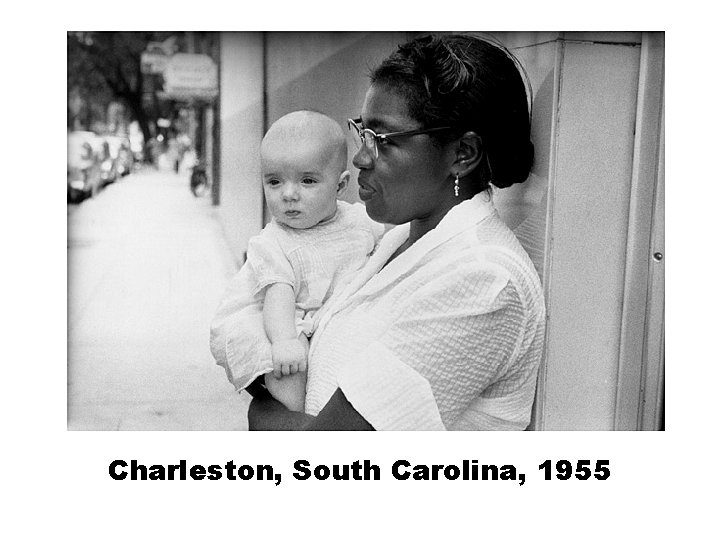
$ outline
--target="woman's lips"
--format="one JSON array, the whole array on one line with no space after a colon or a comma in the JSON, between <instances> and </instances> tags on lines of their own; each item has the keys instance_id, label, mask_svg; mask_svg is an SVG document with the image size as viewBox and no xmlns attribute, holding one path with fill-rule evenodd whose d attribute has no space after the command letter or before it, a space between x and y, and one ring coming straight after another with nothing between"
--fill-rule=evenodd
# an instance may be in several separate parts
<instances>
[{"instance_id":1,"label":"woman's lips","mask_svg":"<svg viewBox=\"0 0 720 540\"><path fill-rule=\"evenodd\" d=\"M372 198L372 197L375 192L374 190L370 189L366 186L359 184L359 188L358 193L359 197L362 201L366 201Z\"/></svg>"}]
</instances>

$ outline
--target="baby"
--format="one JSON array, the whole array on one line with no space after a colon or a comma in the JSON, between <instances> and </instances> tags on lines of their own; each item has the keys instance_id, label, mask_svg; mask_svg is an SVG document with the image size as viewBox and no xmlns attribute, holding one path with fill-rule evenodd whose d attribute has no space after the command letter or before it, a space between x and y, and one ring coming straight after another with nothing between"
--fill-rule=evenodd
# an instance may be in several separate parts
<instances>
[{"instance_id":1,"label":"baby","mask_svg":"<svg viewBox=\"0 0 720 540\"><path fill-rule=\"evenodd\" d=\"M272 396L293 411L304 411L308 341L315 329L320 311L330 296L341 289L365 263L383 232L383 226L369 219L362 204L351 204L337 200L346 190L350 175L346 169L347 151L345 136L339 124L323 114L309 111L297 111L283 116L270 127L261 144L261 171L265 197L272 219L260 234L252 238L248 244L247 261L232 282L216 316L217 321L223 321L229 313L234 313L232 320L242 328L242 342L231 344L215 342L215 326L211 334L211 347L216 360L227 354L228 376L238 389L246 388L259 374L265 374L265 383Z\"/></svg>"}]
</instances>

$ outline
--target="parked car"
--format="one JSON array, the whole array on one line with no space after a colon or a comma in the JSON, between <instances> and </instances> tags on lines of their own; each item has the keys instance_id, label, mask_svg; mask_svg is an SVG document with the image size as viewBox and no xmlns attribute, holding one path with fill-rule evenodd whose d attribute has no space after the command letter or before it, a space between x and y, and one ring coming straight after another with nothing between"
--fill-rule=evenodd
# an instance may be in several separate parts
<instances>
[{"instance_id":1,"label":"parked car","mask_svg":"<svg viewBox=\"0 0 720 540\"><path fill-rule=\"evenodd\" d=\"M97 194L102 186L101 170L97 154L101 151L102 141L95 133L88 131L75 131L68 133L67 162L67 196L69 202L78 202L87 197Z\"/></svg>"}]
</instances>

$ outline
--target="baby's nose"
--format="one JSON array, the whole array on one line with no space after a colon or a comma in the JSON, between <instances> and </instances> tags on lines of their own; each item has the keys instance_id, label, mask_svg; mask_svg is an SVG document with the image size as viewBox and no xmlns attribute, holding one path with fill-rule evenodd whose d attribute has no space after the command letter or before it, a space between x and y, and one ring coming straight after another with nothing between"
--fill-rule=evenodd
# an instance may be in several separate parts
<instances>
[{"instance_id":1,"label":"baby's nose","mask_svg":"<svg viewBox=\"0 0 720 540\"><path fill-rule=\"evenodd\" d=\"M283 191L283 196L285 199L292 200L296 199L298 195L298 191L296 187L293 185L286 185Z\"/></svg>"}]
</instances>

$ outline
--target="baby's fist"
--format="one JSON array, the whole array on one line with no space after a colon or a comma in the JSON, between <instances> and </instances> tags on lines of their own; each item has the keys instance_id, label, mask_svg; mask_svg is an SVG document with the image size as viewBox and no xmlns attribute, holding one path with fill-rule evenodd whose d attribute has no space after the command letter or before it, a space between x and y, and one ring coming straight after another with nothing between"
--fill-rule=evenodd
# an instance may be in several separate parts
<instances>
[{"instance_id":1,"label":"baby's fist","mask_svg":"<svg viewBox=\"0 0 720 540\"><path fill-rule=\"evenodd\" d=\"M306 371L307 367L307 356L306 347L297 339L290 339L278 341L272 344L273 373L276 378L280 378L283 376Z\"/></svg>"}]
</instances>

